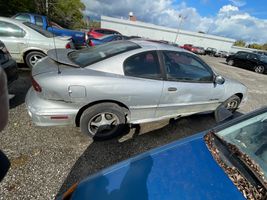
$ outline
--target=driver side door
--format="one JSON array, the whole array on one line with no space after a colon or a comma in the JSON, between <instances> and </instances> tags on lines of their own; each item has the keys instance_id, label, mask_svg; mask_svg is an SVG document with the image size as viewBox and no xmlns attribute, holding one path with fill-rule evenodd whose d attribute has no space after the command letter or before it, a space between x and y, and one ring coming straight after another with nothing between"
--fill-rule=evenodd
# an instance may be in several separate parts
<instances>
[{"instance_id":1,"label":"driver side door","mask_svg":"<svg viewBox=\"0 0 267 200\"><path fill-rule=\"evenodd\" d=\"M186 52L170 51L161 51L161 56L165 71L166 75L166 80L164 81L163 90L158 107L156 113L157 117L167 116L169 117L183 115L188 115L201 112L207 111L211 111L215 110L222 100L224 93L224 85L219 85L214 83L214 74L210 67L198 57Z\"/></svg>"}]
</instances>

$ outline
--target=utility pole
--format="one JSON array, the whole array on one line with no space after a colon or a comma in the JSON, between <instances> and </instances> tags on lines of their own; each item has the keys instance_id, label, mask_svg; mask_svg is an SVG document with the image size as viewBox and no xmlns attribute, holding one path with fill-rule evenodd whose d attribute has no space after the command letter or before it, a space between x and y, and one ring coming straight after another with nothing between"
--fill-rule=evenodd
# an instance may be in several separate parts
<instances>
[{"instance_id":1,"label":"utility pole","mask_svg":"<svg viewBox=\"0 0 267 200\"><path fill-rule=\"evenodd\" d=\"M49 3L48 0L46 0L46 15L48 16L49 7Z\"/></svg>"},{"instance_id":2,"label":"utility pole","mask_svg":"<svg viewBox=\"0 0 267 200\"><path fill-rule=\"evenodd\" d=\"M182 22L184 20L188 17L186 15L185 17L180 14L179 13L178 19L180 19L180 20L177 31L174 43L176 43L178 38L178 34L179 34Z\"/></svg>"}]
</instances>

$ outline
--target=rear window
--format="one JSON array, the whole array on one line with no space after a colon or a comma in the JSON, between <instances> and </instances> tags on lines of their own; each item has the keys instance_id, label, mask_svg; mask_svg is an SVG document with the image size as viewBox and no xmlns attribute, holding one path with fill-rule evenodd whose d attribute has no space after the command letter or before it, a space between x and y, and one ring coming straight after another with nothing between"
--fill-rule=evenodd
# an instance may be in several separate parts
<instances>
[{"instance_id":1,"label":"rear window","mask_svg":"<svg viewBox=\"0 0 267 200\"><path fill-rule=\"evenodd\" d=\"M82 67L85 67L89 65L103 60L116 55L129 51L136 49L141 48L140 46L132 42L128 41L116 41L108 43L107 43L91 48L89 48L77 51L71 52L68 56L71 61L77 64Z\"/></svg>"},{"instance_id":2,"label":"rear window","mask_svg":"<svg viewBox=\"0 0 267 200\"><path fill-rule=\"evenodd\" d=\"M28 22L24 22L23 24L32 29L36 31L42 35L46 37L51 38L53 37L53 34L51 32L44 30L40 27L34 24Z\"/></svg>"}]
</instances>

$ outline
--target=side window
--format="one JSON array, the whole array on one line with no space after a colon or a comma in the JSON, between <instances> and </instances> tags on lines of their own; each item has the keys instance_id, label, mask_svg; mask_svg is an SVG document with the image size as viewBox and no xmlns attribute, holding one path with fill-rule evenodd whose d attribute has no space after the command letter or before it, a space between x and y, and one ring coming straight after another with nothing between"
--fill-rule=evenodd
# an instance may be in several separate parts
<instances>
[{"instance_id":1,"label":"side window","mask_svg":"<svg viewBox=\"0 0 267 200\"><path fill-rule=\"evenodd\" d=\"M167 77L168 80L180 81L197 82L212 82L213 80L213 73L209 67L202 61L198 58L197 57L187 53L182 52L168 51L164 51L163 54Z\"/></svg>"},{"instance_id":2,"label":"side window","mask_svg":"<svg viewBox=\"0 0 267 200\"><path fill-rule=\"evenodd\" d=\"M15 19L25 22L31 22L31 19L29 15L27 14L19 14L21 15L17 15L15 18Z\"/></svg>"},{"instance_id":3,"label":"side window","mask_svg":"<svg viewBox=\"0 0 267 200\"><path fill-rule=\"evenodd\" d=\"M124 72L126 76L130 76L143 78L154 79L159 79L161 78L161 74L159 62L158 58L157 53L156 51L146 51L148 52L143 52L132 56L128 58L124 61Z\"/></svg>"},{"instance_id":4,"label":"side window","mask_svg":"<svg viewBox=\"0 0 267 200\"><path fill-rule=\"evenodd\" d=\"M236 55L236 57L244 59L245 58L249 55L248 54L244 52L238 52Z\"/></svg>"},{"instance_id":5,"label":"side window","mask_svg":"<svg viewBox=\"0 0 267 200\"><path fill-rule=\"evenodd\" d=\"M15 25L7 22L0 21L0 37L20 37L20 38L25 36L25 32L22 29Z\"/></svg>"},{"instance_id":6,"label":"side window","mask_svg":"<svg viewBox=\"0 0 267 200\"><path fill-rule=\"evenodd\" d=\"M42 17L38 16L33 17L35 18L35 24L42 27L43 25L43 21Z\"/></svg>"},{"instance_id":7,"label":"side window","mask_svg":"<svg viewBox=\"0 0 267 200\"><path fill-rule=\"evenodd\" d=\"M248 54L247 58L250 59L252 59L257 60L258 58L258 56L254 54Z\"/></svg>"}]
</instances>

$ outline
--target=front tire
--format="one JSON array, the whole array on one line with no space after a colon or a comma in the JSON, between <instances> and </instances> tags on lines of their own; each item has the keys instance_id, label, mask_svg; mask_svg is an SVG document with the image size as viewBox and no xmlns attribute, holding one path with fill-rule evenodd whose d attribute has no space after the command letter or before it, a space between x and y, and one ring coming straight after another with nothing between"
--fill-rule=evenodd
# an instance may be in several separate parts
<instances>
[{"instance_id":1,"label":"front tire","mask_svg":"<svg viewBox=\"0 0 267 200\"><path fill-rule=\"evenodd\" d=\"M223 106L228 110L233 113L237 110L241 102L240 96L239 98L237 95L234 95L232 96L223 103Z\"/></svg>"},{"instance_id":2,"label":"front tire","mask_svg":"<svg viewBox=\"0 0 267 200\"><path fill-rule=\"evenodd\" d=\"M27 55L25 57L25 61L27 65L31 70L37 62L38 61L42 58L46 56L44 53L36 51L34 51L27 53Z\"/></svg>"},{"instance_id":3,"label":"front tire","mask_svg":"<svg viewBox=\"0 0 267 200\"><path fill-rule=\"evenodd\" d=\"M102 103L95 105L86 109L83 113L80 120L80 127L82 132L88 135L94 139L95 140L104 140L112 138L120 134L121 134L125 127L126 119L125 114L122 108L116 104L112 103Z\"/></svg>"}]
</instances>

